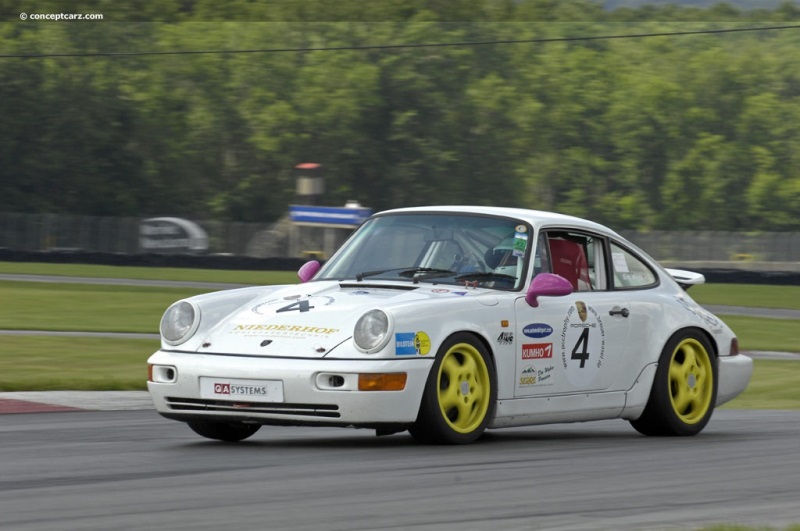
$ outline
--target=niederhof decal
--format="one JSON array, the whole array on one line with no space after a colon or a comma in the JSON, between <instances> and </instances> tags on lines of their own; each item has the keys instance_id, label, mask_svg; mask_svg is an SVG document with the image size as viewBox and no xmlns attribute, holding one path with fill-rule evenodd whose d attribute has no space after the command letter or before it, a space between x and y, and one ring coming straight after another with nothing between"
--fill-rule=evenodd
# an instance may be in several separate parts
<instances>
[{"instance_id":1,"label":"niederhof decal","mask_svg":"<svg viewBox=\"0 0 800 531\"><path fill-rule=\"evenodd\" d=\"M325 336L338 333L341 329L323 327L283 324L234 324L230 332L232 334L255 335L265 335L285 337L290 336L298 337L318 335Z\"/></svg>"}]
</instances>

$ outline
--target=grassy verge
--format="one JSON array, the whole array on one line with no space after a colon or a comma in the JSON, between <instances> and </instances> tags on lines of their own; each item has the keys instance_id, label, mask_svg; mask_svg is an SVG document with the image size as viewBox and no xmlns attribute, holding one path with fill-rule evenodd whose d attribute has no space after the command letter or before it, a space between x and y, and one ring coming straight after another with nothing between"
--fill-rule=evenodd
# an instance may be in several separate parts
<instances>
[{"instance_id":1,"label":"grassy verge","mask_svg":"<svg viewBox=\"0 0 800 531\"><path fill-rule=\"evenodd\" d=\"M196 282L236 283L252 285L285 284L295 284L299 282L296 272L292 271L251 271L219 270L184 268L160 268L71 264L56 264L0 262L0 274L23 274L83 277L189 281Z\"/></svg>"},{"instance_id":2,"label":"grassy verge","mask_svg":"<svg viewBox=\"0 0 800 531\"><path fill-rule=\"evenodd\" d=\"M157 333L160 318L166 308L179 299L206 291L188 288L165 288L151 287L21 282L0 282L0 300L5 301L0 307L0 329ZM800 352L800 344L797 340L797 332L800 328L800 320L759 318L742 316L720 316L736 331L742 350L759 350L793 352Z\"/></svg>"},{"instance_id":3,"label":"grassy verge","mask_svg":"<svg viewBox=\"0 0 800 531\"><path fill-rule=\"evenodd\" d=\"M0 282L0 329L136 332L157 333L159 320L164 310L176 300L206 291L201 289L16 282ZM88 338L64 338L3 336L0 346L0 391L64 389L144 389L144 368L146 359L158 346L158 341ZM252 284L297 283L295 272L224 271L169 268L140 268L67 264L25 264L0 262L0 273L19 273L114 278L201 281ZM794 394L792 383L800 380L800 363L791 361L756 360L756 373L748 391L730 404L735 408L800 408L800 393ZM789 286L736 285L710 284L692 288L691 295L702 304L753 306L800 309L800 287ZM795 332L800 328L800 320L774 319L737 316L721 316L739 336L741 349L800 352Z\"/></svg>"},{"instance_id":4,"label":"grassy verge","mask_svg":"<svg viewBox=\"0 0 800 531\"><path fill-rule=\"evenodd\" d=\"M704 284L690 288L689 293L694 300L703 305L723 305L768 308L800 309L800 286L760 285L738 284Z\"/></svg>"},{"instance_id":5,"label":"grassy verge","mask_svg":"<svg viewBox=\"0 0 800 531\"><path fill-rule=\"evenodd\" d=\"M0 274L28 274L110 278L193 281L199 282L238 283L253 285L294 284L298 281L295 271L235 271L183 268L161 268L68 264L0 262ZM689 294L700 303L705 304L796 309L800 309L800 286L759 285L747 284L719 284L713 283L692 287Z\"/></svg>"},{"instance_id":6,"label":"grassy verge","mask_svg":"<svg viewBox=\"0 0 800 531\"><path fill-rule=\"evenodd\" d=\"M93 390L145 390L147 377L146 359L161 346L158 340L145 340L85 338L35 337L29 336L3 336L0 345L0 391Z\"/></svg>"},{"instance_id":7,"label":"grassy verge","mask_svg":"<svg viewBox=\"0 0 800 531\"><path fill-rule=\"evenodd\" d=\"M3 336L0 346L0 391L83 390L146 390L146 360L159 346L159 340L140 340L93 338L72 338L21 336ZM722 407L734 409L800 409L800 387L796 386L800 378L800 361L786 360L759 360L755 361L754 376L747 390L741 396Z\"/></svg>"},{"instance_id":8,"label":"grassy verge","mask_svg":"<svg viewBox=\"0 0 800 531\"><path fill-rule=\"evenodd\" d=\"M732 328L739 340L740 349L745 350L786 352L800 352L800 343L798 339L798 331L800 331L800 320L788 319L773 319L756 317L721 315L721 319Z\"/></svg>"},{"instance_id":9,"label":"grassy verge","mask_svg":"<svg viewBox=\"0 0 800 531\"><path fill-rule=\"evenodd\" d=\"M71 331L101 331L157 333L161 316L168 306L178 299L207 291L194 289L121 286L19 282L0 282L0 329Z\"/></svg>"},{"instance_id":10,"label":"grassy verge","mask_svg":"<svg viewBox=\"0 0 800 531\"><path fill-rule=\"evenodd\" d=\"M755 359L754 364L754 370L752 380L743 394L721 407L731 409L800 409L800 388L797 384L800 379L800 361L790 360L773 360Z\"/></svg>"}]
</instances>

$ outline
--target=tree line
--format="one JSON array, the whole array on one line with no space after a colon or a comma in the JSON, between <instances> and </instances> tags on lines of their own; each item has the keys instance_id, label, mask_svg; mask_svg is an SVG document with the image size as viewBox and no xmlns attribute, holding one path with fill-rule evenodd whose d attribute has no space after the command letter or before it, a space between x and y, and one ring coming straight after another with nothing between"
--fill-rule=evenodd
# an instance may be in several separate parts
<instances>
[{"instance_id":1,"label":"tree line","mask_svg":"<svg viewBox=\"0 0 800 531\"><path fill-rule=\"evenodd\" d=\"M274 2L175 0L151 8L98 0L69 11L106 13L101 22L8 22L0 25L0 54L44 57L0 57L0 211L132 216L168 215L235 221L272 221L284 215L295 198L294 165L313 161L324 166L327 192L324 203L337 206L354 199L374 209L433 204L478 204L546 209L587 217L621 229L800 230L800 28L714 33L720 29L789 26L800 20L800 9L788 2L774 10L740 11L724 3L708 9L646 6L607 11L589 0L397 0L390 2ZM227 50L241 53L171 53ZM599 39L633 34L659 36ZM419 47L424 44L471 44Z\"/></svg>"}]
</instances>

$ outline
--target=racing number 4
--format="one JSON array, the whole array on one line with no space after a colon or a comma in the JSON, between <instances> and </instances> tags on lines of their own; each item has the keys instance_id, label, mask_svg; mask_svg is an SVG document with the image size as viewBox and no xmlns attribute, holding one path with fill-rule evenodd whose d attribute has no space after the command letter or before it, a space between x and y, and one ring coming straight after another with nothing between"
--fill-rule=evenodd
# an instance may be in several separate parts
<instances>
[{"instance_id":1,"label":"racing number 4","mask_svg":"<svg viewBox=\"0 0 800 531\"><path fill-rule=\"evenodd\" d=\"M279 309L275 311L278 313L292 311L306 312L315 307L310 305L308 300L300 300Z\"/></svg>"},{"instance_id":2,"label":"racing number 4","mask_svg":"<svg viewBox=\"0 0 800 531\"><path fill-rule=\"evenodd\" d=\"M589 357L588 346L589 328L584 328L571 353L571 359L580 361L580 368L584 368L585 364Z\"/></svg>"}]
</instances>

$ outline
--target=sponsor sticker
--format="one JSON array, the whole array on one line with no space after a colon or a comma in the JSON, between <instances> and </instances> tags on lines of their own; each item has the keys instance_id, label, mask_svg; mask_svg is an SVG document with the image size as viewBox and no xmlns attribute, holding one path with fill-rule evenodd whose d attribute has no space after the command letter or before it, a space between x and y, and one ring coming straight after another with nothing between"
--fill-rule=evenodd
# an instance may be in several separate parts
<instances>
[{"instance_id":1,"label":"sponsor sticker","mask_svg":"<svg viewBox=\"0 0 800 531\"><path fill-rule=\"evenodd\" d=\"M597 375L604 360L605 342L605 335L603 322L595 309L578 300L568 311L563 323L560 341L562 364L569 382L576 387L583 387L590 384Z\"/></svg>"},{"instance_id":2,"label":"sponsor sticker","mask_svg":"<svg viewBox=\"0 0 800 531\"><path fill-rule=\"evenodd\" d=\"M548 359L552 358L553 351L553 347L552 343L542 343L538 344L522 344L522 359Z\"/></svg>"},{"instance_id":3,"label":"sponsor sticker","mask_svg":"<svg viewBox=\"0 0 800 531\"><path fill-rule=\"evenodd\" d=\"M524 368L521 373L519 379L519 386L523 387L535 385L537 382L537 372L534 366L530 365Z\"/></svg>"},{"instance_id":4,"label":"sponsor sticker","mask_svg":"<svg viewBox=\"0 0 800 531\"><path fill-rule=\"evenodd\" d=\"M291 311L306 312L313 310L316 307L332 305L335 301L333 297L321 295L306 296L296 295L292 295L281 298L269 300L259 304L252 308L253 312L260 315L269 315Z\"/></svg>"},{"instance_id":5,"label":"sponsor sticker","mask_svg":"<svg viewBox=\"0 0 800 531\"><path fill-rule=\"evenodd\" d=\"M543 338L552 335L553 329L550 325L542 323L535 323L527 325L523 328L523 334L528 337L535 338Z\"/></svg>"},{"instance_id":6,"label":"sponsor sticker","mask_svg":"<svg viewBox=\"0 0 800 531\"><path fill-rule=\"evenodd\" d=\"M555 368L554 365L540 366L527 365L522 371L519 376L518 387L549 386L553 383L551 379Z\"/></svg>"},{"instance_id":7,"label":"sponsor sticker","mask_svg":"<svg viewBox=\"0 0 800 531\"><path fill-rule=\"evenodd\" d=\"M713 333L718 334L722 332L722 326L720 321L712 314L708 312L695 303L690 303L688 300L681 296L676 296L676 301L682 305L685 309L706 324Z\"/></svg>"},{"instance_id":8,"label":"sponsor sticker","mask_svg":"<svg viewBox=\"0 0 800 531\"><path fill-rule=\"evenodd\" d=\"M266 336L285 339L300 339L312 337L317 338L323 338L328 337L341 331L335 328L284 324L234 324L229 333L236 335L251 336Z\"/></svg>"},{"instance_id":9,"label":"sponsor sticker","mask_svg":"<svg viewBox=\"0 0 800 531\"><path fill-rule=\"evenodd\" d=\"M497 343L501 345L508 345L512 344L514 339L513 336L513 332L501 332L497 339Z\"/></svg>"},{"instance_id":10,"label":"sponsor sticker","mask_svg":"<svg viewBox=\"0 0 800 531\"><path fill-rule=\"evenodd\" d=\"M200 377L200 393L202 398L224 400L241 400L249 402L283 402L283 383L279 380L232 379Z\"/></svg>"},{"instance_id":11,"label":"sponsor sticker","mask_svg":"<svg viewBox=\"0 0 800 531\"><path fill-rule=\"evenodd\" d=\"M423 356L428 354L430 351L430 347L431 345L429 336L424 332L417 332L414 339L415 347L418 354Z\"/></svg>"},{"instance_id":12,"label":"sponsor sticker","mask_svg":"<svg viewBox=\"0 0 800 531\"><path fill-rule=\"evenodd\" d=\"M513 245L513 256L520 257L524 257L528 242L528 235L522 232L518 232L514 234Z\"/></svg>"},{"instance_id":13,"label":"sponsor sticker","mask_svg":"<svg viewBox=\"0 0 800 531\"><path fill-rule=\"evenodd\" d=\"M412 333L395 333L395 343L396 355L400 356L407 355L418 355L423 356L427 355L430 351L431 344L429 336L424 332L420 332Z\"/></svg>"},{"instance_id":14,"label":"sponsor sticker","mask_svg":"<svg viewBox=\"0 0 800 531\"><path fill-rule=\"evenodd\" d=\"M625 256L623 253L612 253L612 260L615 271L621 273L628 273L629 270Z\"/></svg>"},{"instance_id":15,"label":"sponsor sticker","mask_svg":"<svg viewBox=\"0 0 800 531\"><path fill-rule=\"evenodd\" d=\"M550 380L553 373L555 367L551 365L537 370L537 384L542 385L551 385L552 383Z\"/></svg>"}]
</instances>

